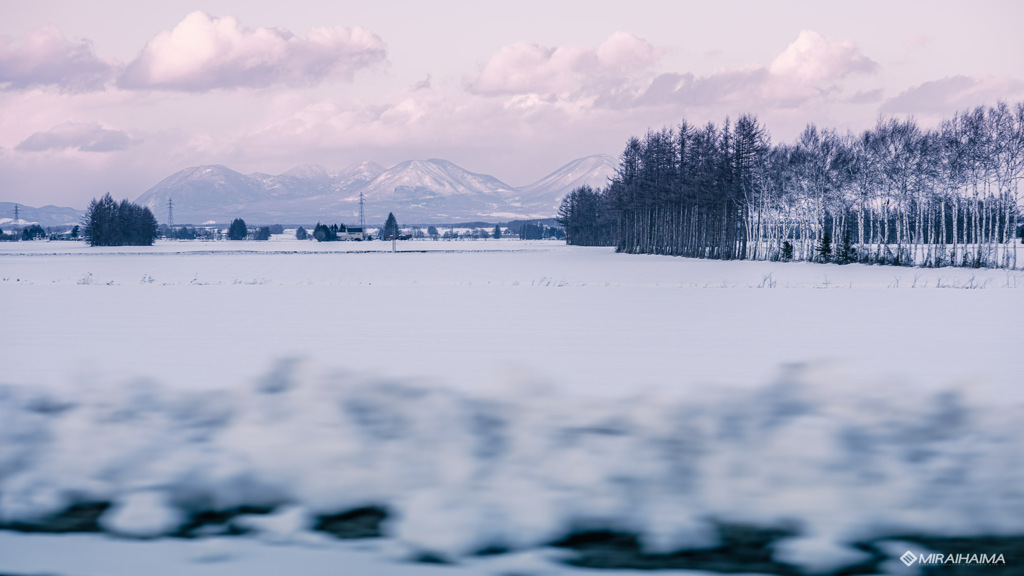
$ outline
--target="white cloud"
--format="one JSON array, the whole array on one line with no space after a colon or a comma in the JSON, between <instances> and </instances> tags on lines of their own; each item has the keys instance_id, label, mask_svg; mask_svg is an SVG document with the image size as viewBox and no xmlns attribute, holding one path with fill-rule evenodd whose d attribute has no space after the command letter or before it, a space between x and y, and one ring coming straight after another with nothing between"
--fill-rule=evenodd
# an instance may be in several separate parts
<instances>
[{"instance_id":1,"label":"white cloud","mask_svg":"<svg viewBox=\"0 0 1024 576\"><path fill-rule=\"evenodd\" d=\"M542 94L584 92L615 87L644 74L660 58L660 51L645 40L623 32L616 32L597 48L583 47L544 47L534 43L522 42L503 47L485 64L471 88L474 92L489 95Z\"/></svg>"},{"instance_id":2,"label":"white cloud","mask_svg":"<svg viewBox=\"0 0 1024 576\"><path fill-rule=\"evenodd\" d=\"M16 150L23 152L35 152L69 150L75 150L85 152L111 152L125 150L139 142L124 131L105 128L96 123L86 123L68 122L57 126L50 130L36 132L17 145Z\"/></svg>"},{"instance_id":3,"label":"white cloud","mask_svg":"<svg viewBox=\"0 0 1024 576\"><path fill-rule=\"evenodd\" d=\"M118 64L98 57L91 42L87 40L70 41L55 26L47 26L28 32L19 42L7 36L0 37L0 89L17 90L39 87L54 87L65 92L78 92L101 90L116 72Z\"/></svg>"},{"instance_id":4,"label":"white cloud","mask_svg":"<svg viewBox=\"0 0 1024 576\"><path fill-rule=\"evenodd\" d=\"M812 104L822 104L840 99L843 91L843 80L852 74L876 72L878 65L867 57L851 42L828 39L813 31L804 31L766 67L760 66L721 71L705 76L696 76L692 74L666 73L658 75L639 88L607 92L595 101L595 105L619 110L647 106L677 108L682 113L696 108L729 110L741 107L741 112L755 112L767 110L795 109Z\"/></svg>"},{"instance_id":5,"label":"white cloud","mask_svg":"<svg viewBox=\"0 0 1024 576\"><path fill-rule=\"evenodd\" d=\"M770 65L769 70L773 75L793 78L805 82L812 83L838 80L855 73L872 73L878 70L878 64L862 54L859 48L851 41L838 41L826 38L814 31L804 30Z\"/></svg>"},{"instance_id":6,"label":"white cloud","mask_svg":"<svg viewBox=\"0 0 1024 576\"><path fill-rule=\"evenodd\" d=\"M118 83L124 88L199 91L278 85L307 86L329 79L350 81L358 70L381 64L386 61L386 46L379 36L361 27L314 28L303 39L282 28L247 28L231 17L216 18L199 11L189 15L172 30L161 32L148 43L137 58L126 68Z\"/></svg>"}]
</instances>

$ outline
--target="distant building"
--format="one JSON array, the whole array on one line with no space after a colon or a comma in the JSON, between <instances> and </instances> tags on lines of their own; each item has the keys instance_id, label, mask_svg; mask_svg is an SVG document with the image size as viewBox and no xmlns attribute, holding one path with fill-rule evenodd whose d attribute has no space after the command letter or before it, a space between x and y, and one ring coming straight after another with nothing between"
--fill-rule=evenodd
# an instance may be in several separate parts
<instances>
[{"instance_id":1,"label":"distant building","mask_svg":"<svg viewBox=\"0 0 1024 576\"><path fill-rule=\"evenodd\" d=\"M366 239L365 229L361 227L348 227L347 230L345 239L349 240L353 240L362 241Z\"/></svg>"}]
</instances>

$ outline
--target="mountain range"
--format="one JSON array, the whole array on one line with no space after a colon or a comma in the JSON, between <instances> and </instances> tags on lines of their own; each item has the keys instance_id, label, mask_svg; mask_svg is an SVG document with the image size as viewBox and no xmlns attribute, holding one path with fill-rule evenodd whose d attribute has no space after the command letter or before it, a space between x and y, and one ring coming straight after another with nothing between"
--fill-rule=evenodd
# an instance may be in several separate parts
<instances>
[{"instance_id":1,"label":"mountain range","mask_svg":"<svg viewBox=\"0 0 1024 576\"><path fill-rule=\"evenodd\" d=\"M465 221L505 221L515 219L549 218L555 216L562 197L575 187L586 184L596 188L603 187L618 168L616 158L606 155L596 155L572 161L538 181L519 188L510 186L490 175L474 173L445 160L435 159L405 161L387 169L373 162L365 162L334 173L316 165L300 166L278 175L259 173L245 175L218 164L186 168L166 178L139 196L135 201L149 207L162 223L168 220L168 201L173 202L174 223L226 223L239 216L251 223L305 224L316 221L358 224L360 193L363 197L366 222L371 226L379 225L392 211L403 224L435 224Z\"/></svg>"},{"instance_id":2,"label":"mountain range","mask_svg":"<svg viewBox=\"0 0 1024 576\"><path fill-rule=\"evenodd\" d=\"M79 224L85 212L72 208L49 205L41 207L35 207L9 202L0 202L0 229L19 229L32 224L38 224L45 227L72 225ZM18 220L14 219L16 205L18 210Z\"/></svg>"},{"instance_id":3,"label":"mountain range","mask_svg":"<svg viewBox=\"0 0 1024 576\"><path fill-rule=\"evenodd\" d=\"M278 175L261 173L243 174L221 165L196 166L184 169L164 179L138 197L135 202L148 206L162 224L168 221L168 200L172 201L174 220L177 224L228 223L238 216L254 224L310 224L317 221L354 225L358 223L360 192L363 196L366 221L369 226L379 226L391 211L405 224L442 224L472 221L492 222L555 217L562 198L572 189L585 184L597 188L603 187L617 168L617 159L607 155L594 155L572 161L536 182L516 188L492 176L470 172L449 161L437 159L407 161L388 168L372 162L364 162L336 172L314 165L299 166ZM0 201L0 227L17 228L37 223L43 227L79 224L85 211L67 207L47 206L39 208L18 204L19 221L13 221L15 203Z\"/></svg>"}]
</instances>

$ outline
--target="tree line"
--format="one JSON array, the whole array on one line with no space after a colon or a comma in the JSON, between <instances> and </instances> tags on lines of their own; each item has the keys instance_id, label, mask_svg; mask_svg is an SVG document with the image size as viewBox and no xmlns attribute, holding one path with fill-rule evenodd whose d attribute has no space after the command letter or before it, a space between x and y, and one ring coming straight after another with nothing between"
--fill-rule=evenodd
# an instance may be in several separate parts
<instances>
[{"instance_id":1,"label":"tree line","mask_svg":"<svg viewBox=\"0 0 1024 576\"><path fill-rule=\"evenodd\" d=\"M693 126L684 121L677 127L648 132L641 138L631 137L620 157L620 166L605 188L578 187L563 199L558 215L570 245L614 245L619 252L664 254L716 259L801 260L936 266L1016 266L1015 238L1019 235L1018 187L1024 173L1024 103L1000 104L959 112L933 129L921 129L913 119L880 118L874 127L857 135L808 125L794 143L772 144L769 133L752 114L741 115L733 124L728 118L720 125Z\"/></svg>"}]
</instances>

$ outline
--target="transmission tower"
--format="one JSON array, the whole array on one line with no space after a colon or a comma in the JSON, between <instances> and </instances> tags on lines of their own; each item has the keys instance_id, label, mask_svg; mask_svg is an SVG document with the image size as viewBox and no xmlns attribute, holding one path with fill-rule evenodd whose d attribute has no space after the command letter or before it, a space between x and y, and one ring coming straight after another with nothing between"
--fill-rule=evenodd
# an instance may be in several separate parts
<instances>
[{"instance_id":1,"label":"transmission tower","mask_svg":"<svg viewBox=\"0 0 1024 576\"><path fill-rule=\"evenodd\" d=\"M359 225L365 235L366 232L365 218L364 207L365 201L363 192L360 192L359 209Z\"/></svg>"},{"instance_id":2,"label":"transmission tower","mask_svg":"<svg viewBox=\"0 0 1024 576\"><path fill-rule=\"evenodd\" d=\"M172 229L174 225L173 216L173 201L170 197L168 200L168 227Z\"/></svg>"},{"instance_id":3,"label":"transmission tower","mask_svg":"<svg viewBox=\"0 0 1024 576\"><path fill-rule=\"evenodd\" d=\"M15 204L14 211L14 215L15 225L19 219L19 208L18 204Z\"/></svg>"}]
</instances>

